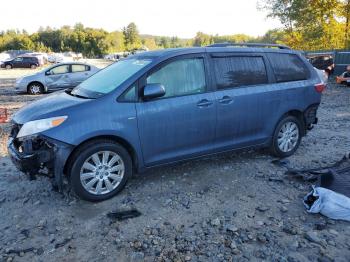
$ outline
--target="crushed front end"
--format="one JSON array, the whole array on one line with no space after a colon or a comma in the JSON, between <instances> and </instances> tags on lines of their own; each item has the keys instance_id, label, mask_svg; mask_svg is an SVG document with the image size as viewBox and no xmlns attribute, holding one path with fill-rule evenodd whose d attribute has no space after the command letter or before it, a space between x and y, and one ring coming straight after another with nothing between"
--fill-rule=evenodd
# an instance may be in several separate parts
<instances>
[{"instance_id":1,"label":"crushed front end","mask_svg":"<svg viewBox=\"0 0 350 262\"><path fill-rule=\"evenodd\" d=\"M50 175L54 177L53 184L56 187L61 191L63 184L63 178L64 166L73 148L73 146L57 140L38 134L20 138L16 137L22 125L13 122L11 131L7 146L10 157L15 166L21 171L29 175L32 180L38 173Z\"/></svg>"}]
</instances>

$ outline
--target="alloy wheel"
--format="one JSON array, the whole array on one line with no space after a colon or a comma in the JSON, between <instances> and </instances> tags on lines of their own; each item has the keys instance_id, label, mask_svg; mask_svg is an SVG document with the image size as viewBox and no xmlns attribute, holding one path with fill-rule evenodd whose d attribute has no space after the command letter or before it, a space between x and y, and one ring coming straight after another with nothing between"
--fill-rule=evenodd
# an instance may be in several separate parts
<instances>
[{"instance_id":1,"label":"alloy wheel","mask_svg":"<svg viewBox=\"0 0 350 262\"><path fill-rule=\"evenodd\" d=\"M92 194L97 195L103 195L111 192L118 187L124 176L125 172L125 167L124 162L121 157L117 153L110 151L101 151L93 154L85 160L81 168L80 173L80 180L82 185L86 191Z\"/></svg>"},{"instance_id":2,"label":"alloy wheel","mask_svg":"<svg viewBox=\"0 0 350 262\"><path fill-rule=\"evenodd\" d=\"M283 124L278 134L277 143L278 141L278 147L282 152L286 153L292 151L296 146L298 142L299 138L299 129L296 123L290 121Z\"/></svg>"},{"instance_id":3,"label":"alloy wheel","mask_svg":"<svg viewBox=\"0 0 350 262\"><path fill-rule=\"evenodd\" d=\"M36 94L40 94L41 92L41 86L37 85L33 84L35 85L31 85L29 89L30 89L30 93L36 95Z\"/></svg>"}]
</instances>

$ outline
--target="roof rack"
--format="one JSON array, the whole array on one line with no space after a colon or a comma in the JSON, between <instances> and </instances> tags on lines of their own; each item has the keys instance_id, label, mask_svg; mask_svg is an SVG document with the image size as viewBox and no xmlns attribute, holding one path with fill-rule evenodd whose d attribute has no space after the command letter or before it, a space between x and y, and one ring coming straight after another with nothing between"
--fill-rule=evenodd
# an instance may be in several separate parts
<instances>
[{"instance_id":1,"label":"roof rack","mask_svg":"<svg viewBox=\"0 0 350 262\"><path fill-rule=\"evenodd\" d=\"M233 43L226 42L222 43L218 43L206 46L209 47L254 47L271 48L287 49L291 49L290 47L283 45L277 44L259 43Z\"/></svg>"}]
</instances>

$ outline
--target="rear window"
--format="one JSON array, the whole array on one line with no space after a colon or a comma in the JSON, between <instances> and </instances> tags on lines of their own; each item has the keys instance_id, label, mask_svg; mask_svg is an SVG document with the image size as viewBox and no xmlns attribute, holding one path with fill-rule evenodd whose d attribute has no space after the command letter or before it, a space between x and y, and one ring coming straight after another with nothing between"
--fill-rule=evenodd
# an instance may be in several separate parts
<instances>
[{"instance_id":1,"label":"rear window","mask_svg":"<svg viewBox=\"0 0 350 262\"><path fill-rule=\"evenodd\" d=\"M262 57L248 56L233 56L231 57L214 57L213 60L214 67L217 86L218 89L222 89L253 85L265 84L268 83L268 79L265 66L264 61Z\"/></svg>"},{"instance_id":2,"label":"rear window","mask_svg":"<svg viewBox=\"0 0 350 262\"><path fill-rule=\"evenodd\" d=\"M308 79L309 75L309 72L306 66L303 62L297 55L291 54L270 53L268 56L274 72L277 82L286 82L304 80Z\"/></svg>"}]
</instances>

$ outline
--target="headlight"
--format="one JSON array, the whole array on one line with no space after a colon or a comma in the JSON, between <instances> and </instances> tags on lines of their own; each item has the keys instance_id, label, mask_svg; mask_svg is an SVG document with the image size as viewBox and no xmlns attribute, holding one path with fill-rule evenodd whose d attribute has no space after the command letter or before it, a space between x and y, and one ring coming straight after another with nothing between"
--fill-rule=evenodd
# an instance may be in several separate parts
<instances>
[{"instance_id":1,"label":"headlight","mask_svg":"<svg viewBox=\"0 0 350 262\"><path fill-rule=\"evenodd\" d=\"M42 132L44 131L60 125L67 119L67 116L59 116L61 117L56 117L31 121L28 122L23 125L17 135L17 138L19 138L31 135Z\"/></svg>"}]
</instances>

